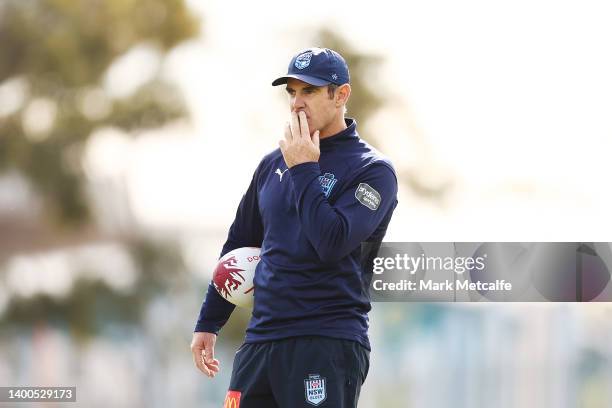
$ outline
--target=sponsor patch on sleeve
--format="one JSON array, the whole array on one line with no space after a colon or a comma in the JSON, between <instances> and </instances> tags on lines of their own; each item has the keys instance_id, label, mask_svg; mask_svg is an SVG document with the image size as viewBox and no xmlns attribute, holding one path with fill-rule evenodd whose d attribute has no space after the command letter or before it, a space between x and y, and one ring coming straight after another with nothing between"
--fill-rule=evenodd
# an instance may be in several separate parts
<instances>
[{"instance_id":1,"label":"sponsor patch on sleeve","mask_svg":"<svg viewBox=\"0 0 612 408\"><path fill-rule=\"evenodd\" d=\"M355 196L358 201L363 205L372 210L377 210L379 206L381 201L381 197L379 193L373 188L369 185L365 183L360 183L355 192Z\"/></svg>"}]
</instances>

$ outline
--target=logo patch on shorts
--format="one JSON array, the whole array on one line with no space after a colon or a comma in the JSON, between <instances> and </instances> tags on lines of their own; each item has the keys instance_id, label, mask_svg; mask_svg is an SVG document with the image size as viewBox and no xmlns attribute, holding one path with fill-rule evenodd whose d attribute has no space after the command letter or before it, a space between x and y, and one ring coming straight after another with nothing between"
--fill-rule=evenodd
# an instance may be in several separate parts
<instances>
[{"instance_id":1,"label":"logo patch on shorts","mask_svg":"<svg viewBox=\"0 0 612 408\"><path fill-rule=\"evenodd\" d=\"M323 192L326 198L328 198L332 189L338 180L335 178L334 174L330 173L326 173L322 176L319 176L319 181L321 185Z\"/></svg>"},{"instance_id":2,"label":"logo patch on shorts","mask_svg":"<svg viewBox=\"0 0 612 408\"><path fill-rule=\"evenodd\" d=\"M305 387L305 394L306 402L312 405L317 406L324 402L326 398L326 379L321 377L317 374L309 374L308 379L304 379Z\"/></svg>"},{"instance_id":3,"label":"logo patch on shorts","mask_svg":"<svg viewBox=\"0 0 612 408\"><path fill-rule=\"evenodd\" d=\"M240 402L241 392L239 391L228 390L224 403L224 408L239 408L240 406Z\"/></svg>"},{"instance_id":4,"label":"logo patch on shorts","mask_svg":"<svg viewBox=\"0 0 612 408\"><path fill-rule=\"evenodd\" d=\"M363 205L374 211L379 207L381 201L381 197L379 193L373 188L369 185L365 183L360 183L355 192L355 196L358 201Z\"/></svg>"}]
</instances>

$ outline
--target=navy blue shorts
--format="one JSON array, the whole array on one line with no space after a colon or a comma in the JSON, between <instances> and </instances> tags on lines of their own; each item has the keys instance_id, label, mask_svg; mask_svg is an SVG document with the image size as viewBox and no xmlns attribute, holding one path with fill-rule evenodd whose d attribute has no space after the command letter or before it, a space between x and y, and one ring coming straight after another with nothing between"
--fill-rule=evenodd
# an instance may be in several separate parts
<instances>
[{"instance_id":1,"label":"navy blue shorts","mask_svg":"<svg viewBox=\"0 0 612 408\"><path fill-rule=\"evenodd\" d=\"M361 387L365 380L369 369L369 351L357 342L346 340L315 336L292 338L263 343L253 343L243 344L238 350L235 356L229 389L225 401L224 408L291 408L308 407L356 408Z\"/></svg>"}]
</instances>

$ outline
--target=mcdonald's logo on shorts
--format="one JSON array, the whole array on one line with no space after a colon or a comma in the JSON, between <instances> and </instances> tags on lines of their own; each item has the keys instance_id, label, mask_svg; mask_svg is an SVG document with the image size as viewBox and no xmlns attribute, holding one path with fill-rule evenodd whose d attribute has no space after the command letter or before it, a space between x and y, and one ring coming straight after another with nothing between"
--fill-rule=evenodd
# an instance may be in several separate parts
<instances>
[{"instance_id":1,"label":"mcdonald's logo on shorts","mask_svg":"<svg viewBox=\"0 0 612 408\"><path fill-rule=\"evenodd\" d=\"M228 390L227 394L225 399L223 408L239 408L240 406L240 402L241 392L239 391Z\"/></svg>"}]
</instances>

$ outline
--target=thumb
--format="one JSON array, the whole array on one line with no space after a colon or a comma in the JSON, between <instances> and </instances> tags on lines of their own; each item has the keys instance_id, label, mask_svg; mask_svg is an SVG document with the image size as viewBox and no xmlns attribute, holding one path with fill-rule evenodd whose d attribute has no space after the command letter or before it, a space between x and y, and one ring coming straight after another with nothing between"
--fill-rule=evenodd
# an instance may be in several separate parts
<instances>
[{"instance_id":1,"label":"thumb","mask_svg":"<svg viewBox=\"0 0 612 408\"><path fill-rule=\"evenodd\" d=\"M319 130L316 130L312 136L311 141L312 139L313 144L318 148L319 146L319 142L320 142L319 138L319 134L320 134Z\"/></svg>"}]
</instances>

